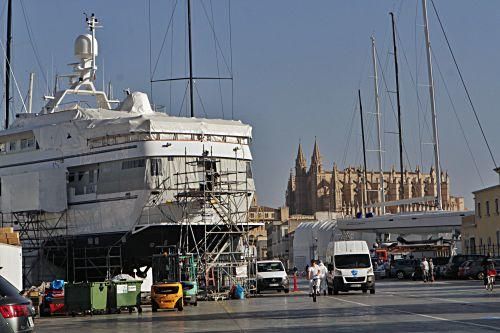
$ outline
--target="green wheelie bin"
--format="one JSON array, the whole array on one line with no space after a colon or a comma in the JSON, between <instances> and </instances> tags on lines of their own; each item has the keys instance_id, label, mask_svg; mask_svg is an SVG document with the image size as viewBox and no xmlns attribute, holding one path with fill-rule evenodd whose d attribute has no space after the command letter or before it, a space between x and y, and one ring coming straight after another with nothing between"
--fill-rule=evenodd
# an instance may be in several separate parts
<instances>
[{"instance_id":1,"label":"green wheelie bin","mask_svg":"<svg viewBox=\"0 0 500 333\"><path fill-rule=\"evenodd\" d=\"M141 290L142 280L121 280L112 280L109 286L108 297L108 312L120 312L122 308L127 308L130 314L135 306L137 309L138 313L142 313L141 302Z\"/></svg>"},{"instance_id":2,"label":"green wheelie bin","mask_svg":"<svg viewBox=\"0 0 500 333\"><path fill-rule=\"evenodd\" d=\"M105 313L107 306L107 297L109 282L82 282L80 283L67 283L65 286L65 304L67 312L73 316L74 316L78 313L88 314L94 314Z\"/></svg>"}]
</instances>

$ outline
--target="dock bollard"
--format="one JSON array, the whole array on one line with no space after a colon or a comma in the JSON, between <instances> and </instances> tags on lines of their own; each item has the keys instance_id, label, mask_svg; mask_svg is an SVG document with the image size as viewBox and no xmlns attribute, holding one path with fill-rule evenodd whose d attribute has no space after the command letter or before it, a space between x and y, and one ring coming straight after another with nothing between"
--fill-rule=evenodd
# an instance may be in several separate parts
<instances>
[{"instance_id":1,"label":"dock bollard","mask_svg":"<svg viewBox=\"0 0 500 333\"><path fill-rule=\"evenodd\" d=\"M297 275L298 274L294 273L293 282L294 285L293 292L297 292L299 291L297 283Z\"/></svg>"}]
</instances>

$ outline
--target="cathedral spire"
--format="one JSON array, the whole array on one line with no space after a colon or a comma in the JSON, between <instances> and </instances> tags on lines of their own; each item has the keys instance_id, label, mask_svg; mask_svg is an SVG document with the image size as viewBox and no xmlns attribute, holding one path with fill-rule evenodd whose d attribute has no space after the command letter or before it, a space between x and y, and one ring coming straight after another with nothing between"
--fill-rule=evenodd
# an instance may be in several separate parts
<instances>
[{"instance_id":1,"label":"cathedral spire","mask_svg":"<svg viewBox=\"0 0 500 333\"><path fill-rule=\"evenodd\" d=\"M315 140L313 152L311 163L311 169L313 169L317 171L319 174L322 170L322 161L320 152L316 137L315 136Z\"/></svg>"},{"instance_id":2,"label":"cathedral spire","mask_svg":"<svg viewBox=\"0 0 500 333\"><path fill-rule=\"evenodd\" d=\"M296 164L296 174L299 175L305 173L306 167L307 169L306 161L302 148L300 141L299 140L298 153L297 151Z\"/></svg>"}]
</instances>

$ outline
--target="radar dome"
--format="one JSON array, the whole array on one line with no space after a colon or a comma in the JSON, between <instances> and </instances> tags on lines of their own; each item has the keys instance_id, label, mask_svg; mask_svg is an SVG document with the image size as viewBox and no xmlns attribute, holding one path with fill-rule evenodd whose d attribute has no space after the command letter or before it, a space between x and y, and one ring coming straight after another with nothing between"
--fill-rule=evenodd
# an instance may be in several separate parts
<instances>
[{"instance_id":1,"label":"radar dome","mask_svg":"<svg viewBox=\"0 0 500 333\"><path fill-rule=\"evenodd\" d=\"M77 37L75 41L74 48L74 52L76 57L82 59L87 59L92 58L92 35L88 34L84 34ZM98 45L96 40L94 38L94 53L96 57L98 54Z\"/></svg>"}]
</instances>

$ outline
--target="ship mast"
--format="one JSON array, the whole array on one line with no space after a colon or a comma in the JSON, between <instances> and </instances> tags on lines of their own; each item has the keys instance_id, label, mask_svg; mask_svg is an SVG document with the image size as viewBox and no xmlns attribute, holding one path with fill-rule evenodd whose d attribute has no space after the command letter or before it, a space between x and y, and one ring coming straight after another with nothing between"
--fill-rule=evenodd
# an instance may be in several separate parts
<instances>
[{"instance_id":1,"label":"ship mast","mask_svg":"<svg viewBox=\"0 0 500 333\"><path fill-rule=\"evenodd\" d=\"M11 99L10 94L10 88L11 66L11 53L12 31L12 0L8 0L7 16L6 45L6 53L5 76L5 124L4 126L6 130L9 126L10 106Z\"/></svg>"},{"instance_id":2,"label":"ship mast","mask_svg":"<svg viewBox=\"0 0 500 333\"><path fill-rule=\"evenodd\" d=\"M193 76L192 55L192 44L191 23L191 0L187 0L188 18L188 29L189 51L189 76L190 98L190 111L191 117L194 117L193 84Z\"/></svg>"},{"instance_id":3,"label":"ship mast","mask_svg":"<svg viewBox=\"0 0 500 333\"><path fill-rule=\"evenodd\" d=\"M432 122L435 165L437 189L435 200L436 207L438 210L442 210L442 202L441 179L440 157L439 154L439 143L437 123L437 117L435 107L435 100L434 85L432 69L432 61L430 45L430 39L428 27L427 8L426 4L426 0L422 0L423 14L424 26L424 30L426 42L426 48L428 71L428 81L430 100L431 104Z\"/></svg>"},{"instance_id":4,"label":"ship mast","mask_svg":"<svg viewBox=\"0 0 500 333\"><path fill-rule=\"evenodd\" d=\"M379 178L379 188L380 202L382 203L381 210L381 215L385 215L385 206L383 203L385 202L384 187L383 168L382 151L381 128L380 115L380 107L378 85L378 78L377 65L376 54L375 39L372 35L371 39L372 43L372 50L374 81L375 104L376 108L377 133L378 149L378 154Z\"/></svg>"},{"instance_id":5,"label":"ship mast","mask_svg":"<svg viewBox=\"0 0 500 333\"><path fill-rule=\"evenodd\" d=\"M401 179L400 188L400 199L402 199L404 195L404 176L403 167L404 169L403 160L403 155L402 132L401 107L400 101L399 82L399 75L397 53L396 37L395 24L395 20L394 13L390 12L392 23L393 47L394 58L395 68L396 92L397 100L398 122L399 146L400 168L400 175ZM404 205L400 208L404 209Z\"/></svg>"},{"instance_id":6,"label":"ship mast","mask_svg":"<svg viewBox=\"0 0 500 333\"><path fill-rule=\"evenodd\" d=\"M365 137L364 126L363 113L361 97L361 92L358 88L359 105L360 111L361 131L362 137L363 159L364 164L363 169L363 190L361 194L362 198L362 210L361 208L362 215L366 216L366 209L365 207L367 203L367 168L366 156Z\"/></svg>"}]
</instances>

